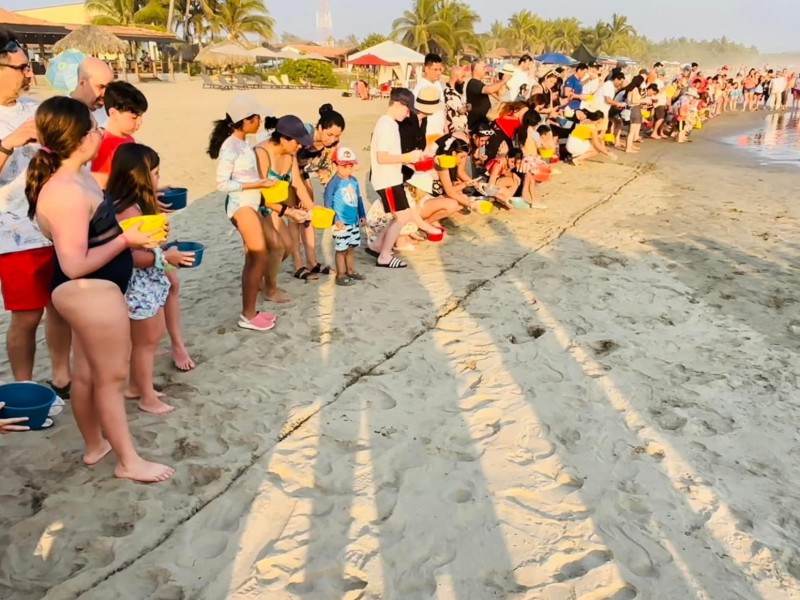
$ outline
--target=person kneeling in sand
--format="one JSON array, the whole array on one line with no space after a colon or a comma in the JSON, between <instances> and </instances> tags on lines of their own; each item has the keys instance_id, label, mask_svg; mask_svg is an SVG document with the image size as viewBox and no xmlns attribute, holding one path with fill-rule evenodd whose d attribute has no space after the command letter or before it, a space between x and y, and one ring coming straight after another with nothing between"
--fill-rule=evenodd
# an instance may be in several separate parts
<instances>
[{"instance_id":1,"label":"person kneeling in sand","mask_svg":"<svg viewBox=\"0 0 800 600\"><path fill-rule=\"evenodd\" d=\"M361 244L361 235L360 226L366 223L366 213L358 181L352 174L357 161L355 153L348 148L338 147L333 155L332 160L336 168L336 173L325 188L324 200L326 207L335 211L333 236L335 244L336 260L336 285L349 286L365 279L363 275L356 273L354 263L354 252Z\"/></svg>"},{"instance_id":2,"label":"person kneeling in sand","mask_svg":"<svg viewBox=\"0 0 800 600\"><path fill-rule=\"evenodd\" d=\"M582 109L575 112L575 118L578 123L574 128L567 141L566 148L574 165L578 165L602 153L612 159L616 160L616 155L606 148L604 141L600 139L600 132L603 125L603 113L599 111L589 111Z\"/></svg>"}]
</instances>

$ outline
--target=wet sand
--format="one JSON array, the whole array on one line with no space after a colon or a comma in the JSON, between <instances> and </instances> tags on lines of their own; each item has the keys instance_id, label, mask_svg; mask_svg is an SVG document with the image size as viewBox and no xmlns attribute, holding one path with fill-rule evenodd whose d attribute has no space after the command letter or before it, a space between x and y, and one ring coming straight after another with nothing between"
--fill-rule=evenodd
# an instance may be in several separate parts
<instances>
[{"instance_id":1,"label":"wet sand","mask_svg":"<svg viewBox=\"0 0 800 600\"><path fill-rule=\"evenodd\" d=\"M278 309L278 327L265 335L237 329L241 248L212 189L214 163L201 155L210 119L222 112L230 93L201 90L199 84L143 85L152 106L140 137L162 152L166 181L189 186L196 202L173 220L179 236L209 244L202 268L182 275L186 337L199 368L185 375L171 369L167 355L158 360L158 379L179 410L163 419L129 410L134 435L147 456L172 463L178 471L168 484L149 487L113 480L111 460L91 470L80 466L81 441L68 411L49 432L2 437L0 476L0 598L84 599L468 599L509 598L553 600L800 599L800 521L794 515L799 495L800 306L797 301L800 210L793 196L797 173L781 166L762 166L720 140L749 117L716 120L689 144L646 142L640 155L564 171L541 191L551 210L473 215L457 221L446 244L428 246L406 256L413 267L401 272L375 269L360 255L359 266L369 279L360 289L282 279L295 302ZM349 119L344 143L361 152L383 103L364 103L327 92L261 92L278 113L293 109L308 120L321 102L331 100ZM169 132L192 113L192 127Z\"/></svg>"}]
</instances>

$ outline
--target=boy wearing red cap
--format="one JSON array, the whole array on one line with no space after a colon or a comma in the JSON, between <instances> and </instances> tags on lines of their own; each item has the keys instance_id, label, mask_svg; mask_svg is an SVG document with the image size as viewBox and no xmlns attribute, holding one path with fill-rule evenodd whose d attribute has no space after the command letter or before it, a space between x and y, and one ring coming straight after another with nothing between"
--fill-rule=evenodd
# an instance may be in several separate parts
<instances>
[{"instance_id":1,"label":"boy wearing red cap","mask_svg":"<svg viewBox=\"0 0 800 600\"><path fill-rule=\"evenodd\" d=\"M352 175L357 161L356 154L346 147L339 147L333 152L332 161L336 168L336 173L326 187L324 195L324 206L336 212L333 233L336 255L336 285L351 286L357 281L363 281L365 277L357 273L354 266L354 249L361 246L361 231L360 226L366 223L366 214L358 180Z\"/></svg>"}]
</instances>

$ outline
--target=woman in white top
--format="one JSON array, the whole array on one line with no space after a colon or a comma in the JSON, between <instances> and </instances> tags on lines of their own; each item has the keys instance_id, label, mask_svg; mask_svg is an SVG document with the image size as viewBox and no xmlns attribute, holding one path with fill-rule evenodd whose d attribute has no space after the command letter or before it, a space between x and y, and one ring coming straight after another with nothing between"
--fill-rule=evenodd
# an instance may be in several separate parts
<instances>
[{"instance_id":1,"label":"woman in white top","mask_svg":"<svg viewBox=\"0 0 800 600\"><path fill-rule=\"evenodd\" d=\"M266 274L269 261L267 242L268 237L266 211L262 206L261 189L275 184L276 180L262 179L259 175L255 152L246 141L247 134L255 134L259 131L264 110L256 98L244 93L233 98L227 110L226 118L216 122L209 141L208 155L218 160L216 176L217 189L227 194L225 204L226 214L241 235L245 249L245 262L242 275L242 311L238 323L239 327L257 331L267 331L274 327L276 315L257 311L256 304L260 285Z\"/></svg>"}]
</instances>

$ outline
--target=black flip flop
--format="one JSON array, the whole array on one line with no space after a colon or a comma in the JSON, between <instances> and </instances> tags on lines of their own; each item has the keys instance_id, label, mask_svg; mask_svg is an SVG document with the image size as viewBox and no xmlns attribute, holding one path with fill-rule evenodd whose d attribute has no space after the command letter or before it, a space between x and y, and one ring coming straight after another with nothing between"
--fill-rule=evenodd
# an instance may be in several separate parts
<instances>
[{"instance_id":1,"label":"black flip flop","mask_svg":"<svg viewBox=\"0 0 800 600\"><path fill-rule=\"evenodd\" d=\"M56 386L50 379L46 383L56 394L59 397L64 400L70 400L71 382L62 387Z\"/></svg>"},{"instance_id":2,"label":"black flip flop","mask_svg":"<svg viewBox=\"0 0 800 600\"><path fill-rule=\"evenodd\" d=\"M302 267L296 271L293 275L294 278L302 280L307 282L311 273L306 267Z\"/></svg>"},{"instance_id":3,"label":"black flip flop","mask_svg":"<svg viewBox=\"0 0 800 600\"><path fill-rule=\"evenodd\" d=\"M398 269L405 268L409 265L403 261L395 257L393 257L388 264L380 264L376 259L376 266L381 268Z\"/></svg>"},{"instance_id":4,"label":"black flip flop","mask_svg":"<svg viewBox=\"0 0 800 600\"><path fill-rule=\"evenodd\" d=\"M309 270L311 274L329 275L335 272L333 270L330 266L322 266L321 263L317 263L314 267Z\"/></svg>"},{"instance_id":5,"label":"black flip flop","mask_svg":"<svg viewBox=\"0 0 800 600\"><path fill-rule=\"evenodd\" d=\"M380 253L375 251L368 247L365 247L365 252L369 255L377 259L380 255Z\"/></svg>"}]
</instances>

